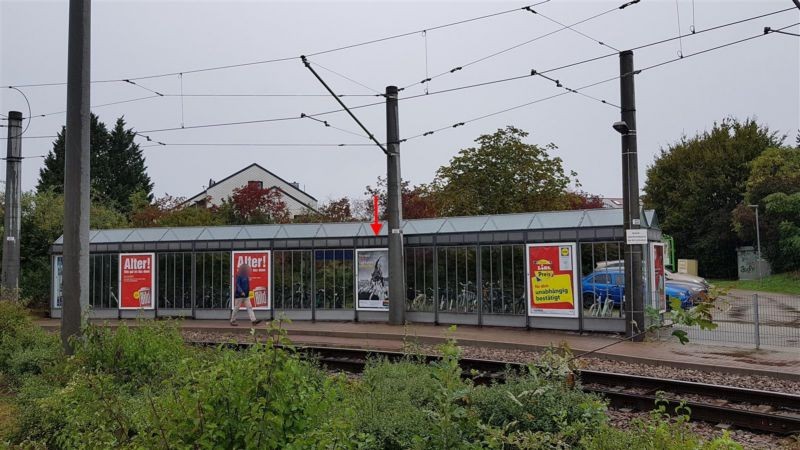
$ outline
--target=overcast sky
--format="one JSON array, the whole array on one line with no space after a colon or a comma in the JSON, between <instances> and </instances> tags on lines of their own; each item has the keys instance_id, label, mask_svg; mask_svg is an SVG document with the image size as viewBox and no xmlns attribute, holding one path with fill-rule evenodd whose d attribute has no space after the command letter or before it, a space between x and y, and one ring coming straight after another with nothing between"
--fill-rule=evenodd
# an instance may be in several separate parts
<instances>
[{"instance_id":1,"label":"overcast sky","mask_svg":"<svg viewBox=\"0 0 800 450\"><path fill-rule=\"evenodd\" d=\"M92 15L92 80L120 79L276 58L291 57L524 6L523 2L338 2L232 2L94 1ZM800 37L773 34L642 72L636 79L640 183L644 185L646 169L661 147L704 130L725 117L754 117L793 140L800 125ZM413 184L429 182L437 169L479 136L510 124L530 132L529 143L559 145L551 154L562 158L566 169L577 171L584 190L605 196L621 196L619 135L610 127L619 117L619 109L572 93L402 143L402 176ZM562 27L525 10L314 57L310 60L356 81L317 69L338 94L368 94L342 98L350 106L375 102L387 85L408 85L426 78L426 40L428 74L432 76ZM345 195L358 196L385 171L385 157L376 147L234 147L221 145L150 147L143 149L156 192L188 197L200 191L210 178L219 179L255 161L289 181L297 181L321 201ZM66 81L68 1L0 1L0 86ZM742 2L643 0L639 4L604 15L574 28L615 48L624 49L716 25L793 6L791 0ZM109 125L121 114L135 130L148 130L240 121L310 114L339 108L332 97L189 97L169 96L92 109ZM537 76L399 102L401 137L412 136L562 92L555 84ZM433 80L428 87L430 92L541 71L614 51L571 30L563 31ZM296 60L183 75L183 94L325 94L321 84ZM149 133L165 143L367 143L364 139L307 119L301 120ZM776 28L800 22L800 12L796 10L636 51L634 64L641 68L683 55L762 33L764 26ZM552 0L534 8L559 23L574 23L625 2ZM548 74L573 89L620 74L617 55ZM65 110L65 86L24 88L34 115ZM92 84L91 103L95 105L151 95L147 90L122 82ZM381 105L354 110L378 139L385 140L385 108ZM25 136L54 135L64 123L64 113L33 119ZM181 79L174 75L139 81L144 86L165 94L180 94ZM9 89L0 90L0 111L18 110L28 115L23 96ZM613 81L582 92L618 105L619 81ZM34 189L42 159L24 160L23 189ZM52 139L25 139L23 155L42 155L52 148ZM322 117L334 126L358 132L357 125L343 112ZM401 97L425 92L419 84L401 92ZM800 25L786 30L800 33Z\"/></svg>"}]
</instances>

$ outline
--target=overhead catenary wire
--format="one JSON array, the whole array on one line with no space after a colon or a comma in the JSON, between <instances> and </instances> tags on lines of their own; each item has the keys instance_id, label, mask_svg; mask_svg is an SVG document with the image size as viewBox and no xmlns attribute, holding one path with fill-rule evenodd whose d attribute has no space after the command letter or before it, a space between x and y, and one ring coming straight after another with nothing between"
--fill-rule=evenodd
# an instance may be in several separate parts
<instances>
[{"instance_id":1,"label":"overhead catenary wire","mask_svg":"<svg viewBox=\"0 0 800 450\"><path fill-rule=\"evenodd\" d=\"M349 134L360 137L360 138L369 139L369 137L359 133L339 127L332 125L326 120L322 120L307 114L301 112L301 118L307 118L323 124L325 127L330 128Z\"/></svg>"},{"instance_id":2,"label":"overhead catenary wire","mask_svg":"<svg viewBox=\"0 0 800 450\"><path fill-rule=\"evenodd\" d=\"M529 78L537 74L546 74L619 55L615 52L564 64L559 66L521 75L492 80L449 88L436 91L431 91L427 94L422 93L398 98L401 101L447 93L519 80ZM291 116L232 122L204 124L186 127L186 129L217 127L286 121L299 120L300 116ZM787 8L755 16L722 24L698 31L687 36L694 36L777 14L794 10L794 8ZM632 51L666 43L678 39L674 37L663 39L633 47ZM386 104L383 102L374 102L348 107L352 110ZM322 116L336 113L345 112L343 108L310 114L314 116ZM149 130L144 132L160 132L181 130L181 128L173 127Z\"/></svg>"},{"instance_id":3,"label":"overhead catenary wire","mask_svg":"<svg viewBox=\"0 0 800 450\"><path fill-rule=\"evenodd\" d=\"M237 143L233 142L227 143L220 143L198 142L194 143L188 142L166 142L162 144L150 144L141 146L141 148L156 147L175 147L179 146L194 147L285 147L289 148L302 147L374 147L374 143L295 143L291 142L283 143Z\"/></svg>"},{"instance_id":4,"label":"overhead catenary wire","mask_svg":"<svg viewBox=\"0 0 800 450\"><path fill-rule=\"evenodd\" d=\"M460 65L432 76L427 76L421 81L405 85L400 89L407 89L418 84L426 84L433 80L441 77L459 72L465 68L479 63L498 56L565 30L569 27L573 27L590 21L598 18L615 11L625 8L640 2L636 0L617 7L612 8L585 18L568 25L565 25L560 28L546 33L540 34L532 38L517 44L502 49Z\"/></svg>"},{"instance_id":5,"label":"overhead catenary wire","mask_svg":"<svg viewBox=\"0 0 800 450\"><path fill-rule=\"evenodd\" d=\"M18 88L13 86L9 86L8 88L17 92L22 95L24 99L27 106L28 112L28 117L24 129L16 136L11 137L14 138L23 136L30 126L31 120L30 115L31 117L32 113L30 102L27 96L23 91Z\"/></svg>"},{"instance_id":6,"label":"overhead catenary wire","mask_svg":"<svg viewBox=\"0 0 800 450\"><path fill-rule=\"evenodd\" d=\"M562 92L539 98L520 104L458 122L453 124L414 135L400 140L402 142L432 135L441 131L460 127L470 123L474 122L532 105L550 100L572 93L580 93L581 90L601 84L607 83L611 81L621 78L616 76L582 86L578 88L572 89L567 88Z\"/></svg>"},{"instance_id":7,"label":"overhead catenary wire","mask_svg":"<svg viewBox=\"0 0 800 450\"><path fill-rule=\"evenodd\" d=\"M328 68L314 61L309 61L310 63L315 65L333 74L351 82L352 83L362 87L378 95L383 95L379 91L370 87L365 84L354 79L350 77Z\"/></svg>"},{"instance_id":8,"label":"overhead catenary wire","mask_svg":"<svg viewBox=\"0 0 800 450\"><path fill-rule=\"evenodd\" d=\"M402 142L432 135L438 132L466 125L466 124L494 116L559 97L571 93L578 93L582 90L619 79L630 74L622 74L584 85L575 89L568 89L564 92L537 99L521 104L459 122L452 125L439 128L414 135L400 140ZM637 74L673 63L679 61L683 61L691 57L703 54L735 45L761 37L771 33L776 33L792 27L800 25L800 21L780 28L772 29L765 28L763 33L758 34L681 56L654 64L635 70L632 74ZM549 80L556 82L556 87L564 87L558 81L548 77L543 77ZM538 72L533 74L540 75Z\"/></svg>"},{"instance_id":9,"label":"overhead catenary wire","mask_svg":"<svg viewBox=\"0 0 800 450\"><path fill-rule=\"evenodd\" d=\"M522 7L513 8L482 15L403 33L396 34L314 52L304 53L308 57L312 57L369 45L414 35L426 30L432 31L451 27L522 11L526 7L535 7L551 1L543 0L536 3L526 5ZM97 80L93 80L92 83L109 83L134 81L197 73L247 67L272 63L295 61L299 56L287 56L276 58L258 60L241 63L212 66L201 68L159 73L133 77ZM51 82L43 83L14 84L18 87L34 87L65 86L67 82Z\"/></svg>"},{"instance_id":10,"label":"overhead catenary wire","mask_svg":"<svg viewBox=\"0 0 800 450\"><path fill-rule=\"evenodd\" d=\"M123 100L110 102L91 106L90 109L94 109L104 107L115 105L128 103L141 101L150 99L159 98L159 95L151 95L147 96L139 97ZM32 117L45 117L53 115L64 114L68 111L62 109L61 111L51 112L42 114L38 114Z\"/></svg>"},{"instance_id":11,"label":"overhead catenary wire","mask_svg":"<svg viewBox=\"0 0 800 450\"><path fill-rule=\"evenodd\" d=\"M675 0L676 12L677 24L679 48L678 54L681 58L683 55L682 37L680 37L682 34L682 29L680 19L680 10L678 0Z\"/></svg>"},{"instance_id":12,"label":"overhead catenary wire","mask_svg":"<svg viewBox=\"0 0 800 450\"><path fill-rule=\"evenodd\" d=\"M123 81L127 83L145 90L150 92L158 96L164 96L163 94L155 90L149 88L141 84L136 82L129 79L125 79L121 81Z\"/></svg>"},{"instance_id":13,"label":"overhead catenary wire","mask_svg":"<svg viewBox=\"0 0 800 450\"><path fill-rule=\"evenodd\" d=\"M575 25L569 25L565 24L529 7L525 8L532 13L537 15L562 27L562 29L567 29L600 45L619 52L620 50L602 41L574 28Z\"/></svg>"},{"instance_id":14,"label":"overhead catenary wire","mask_svg":"<svg viewBox=\"0 0 800 450\"><path fill-rule=\"evenodd\" d=\"M174 127L146 130L141 132L148 133L204 128L251 124L260 123L279 122L300 119L297 115L289 116L232 122L203 124L184 127ZM512 81L527 78L533 75L527 74L494 80L430 92L428 95L432 95L456 91ZM692 36L712 31L792 10L795 8L787 8L727 23L694 32ZM618 55L615 53L610 53L536 72L540 74L544 74ZM679 37L672 37L633 47L633 50L645 48L674 40ZM385 104L381 101L348 107L352 110ZM346 111L343 108L311 114L315 116L322 116ZM400 98L399 100L407 100L426 96L426 94L420 94ZM157 97L157 95L122 101L135 101ZM284 94L262 94L266 95L286 95ZM218 95L216 94L195 94L199 95ZM161 94L167 97L171 94ZM260 94L245 94L249 95L262 95ZM194 94L185 94L189 96ZM344 95L336 95L339 97Z\"/></svg>"},{"instance_id":15,"label":"overhead catenary wire","mask_svg":"<svg viewBox=\"0 0 800 450\"><path fill-rule=\"evenodd\" d=\"M678 61L724 48L728 47L762 37L772 33L776 33L790 27L800 25L800 22L772 30L768 32L764 32L737 40L726 43L695 52L683 55L677 58L664 61L638 69L637 72L640 72L663 66Z\"/></svg>"},{"instance_id":16,"label":"overhead catenary wire","mask_svg":"<svg viewBox=\"0 0 800 450\"><path fill-rule=\"evenodd\" d=\"M687 34L680 33L676 36L659 40L636 46L630 48L630 50L634 51L674 41L680 39L694 36L724 28L771 16L789 11L796 10L790 7L742 19L725 23L700 30Z\"/></svg>"},{"instance_id":17,"label":"overhead catenary wire","mask_svg":"<svg viewBox=\"0 0 800 450\"><path fill-rule=\"evenodd\" d=\"M379 141L373 135L366 127L344 103L313 68L305 56L301 56L301 59L304 65L315 77L348 114L377 146L382 150L384 154L389 154L385 146Z\"/></svg>"}]
</instances>

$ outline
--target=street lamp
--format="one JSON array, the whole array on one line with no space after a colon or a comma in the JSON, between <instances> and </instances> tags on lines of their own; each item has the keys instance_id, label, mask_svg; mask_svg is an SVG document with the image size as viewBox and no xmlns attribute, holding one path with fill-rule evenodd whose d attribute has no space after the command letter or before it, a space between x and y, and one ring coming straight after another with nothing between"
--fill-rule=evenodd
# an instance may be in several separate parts
<instances>
[{"instance_id":1,"label":"street lamp","mask_svg":"<svg viewBox=\"0 0 800 450\"><path fill-rule=\"evenodd\" d=\"M617 132L624 136L624 135L628 135L630 133L630 129L626 121L619 121L615 122L612 126Z\"/></svg>"},{"instance_id":2,"label":"street lamp","mask_svg":"<svg viewBox=\"0 0 800 450\"><path fill-rule=\"evenodd\" d=\"M755 212L755 225L757 237L757 267L759 280L763 279L762 278L761 259L762 258L760 240L759 217L759 205L755 204L751 204L747 207L754 208Z\"/></svg>"}]
</instances>

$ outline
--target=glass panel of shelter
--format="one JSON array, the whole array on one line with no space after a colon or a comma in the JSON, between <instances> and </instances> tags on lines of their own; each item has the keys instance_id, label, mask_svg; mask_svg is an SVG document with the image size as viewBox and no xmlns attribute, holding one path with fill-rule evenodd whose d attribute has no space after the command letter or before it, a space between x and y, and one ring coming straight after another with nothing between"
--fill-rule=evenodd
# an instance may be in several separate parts
<instances>
[{"instance_id":1,"label":"glass panel of shelter","mask_svg":"<svg viewBox=\"0 0 800 450\"><path fill-rule=\"evenodd\" d=\"M433 261L434 251L433 247L406 247L405 252L406 302L406 310L418 312L434 312L434 300L436 296L434 292Z\"/></svg>"},{"instance_id":2,"label":"glass panel of shelter","mask_svg":"<svg viewBox=\"0 0 800 450\"><path fill-rule=\"evenodd\" d=\"M90 264L89 271L90 275L89 288L89 303L92 308L99 309L118 308L118 302L117 296L119 283L118 274L119 269L118 264L119 258L117 254L94 254L90 256Z\"/></svg>"},{"instance_id":3,"label":"glass panel of shelter","mask_svg":"<svg viewBox=\"0 0 800 450\"><path fill-rule=\"evenodd\" d=\"M330 250L316 250L314 254L315 266L315 309L354 309L354 249L332 249Z\"/></svg>"},{"instance_id":4,"label":"glass panel of shelter","mask_svg":"<svg viewBox=\"0 0 800 450\"><path fill-rule=\"evenodd\" d=\"M311 309L312 294L311 290L312 270L312 252L308 250L277 250L273 252L274 303L276 309L288 310L293 309Z\"/></svg>"},{"instance_id":5,"label":"glass panel of shelter","mask_svg":"<svg viewBox=\"0 0 800 450\"><path fill-rule=\"evenodd\" d=\"M592 318L619 318L624 317L625 294L624 289L624 247L622 241L586 243L580 244L581 264L581 284L583 317Z\"/></svg>"},{"instance_id":6,"label":"glass panel of shelter","mask_svg":"<svg viewBox=\"0 0 800 450\"><path fill-rule=\"evenodd\" d=\"M231 303L231 254L227 252L197 252L196 257L196 278L195 282L196 302L196 307L200 309L231 309Z\"/></svg>"},{"instance_id":7,"label":"glass panel of shelter","mask_svg":"<svg viewBox=\"0 0 800 450\"><path fill-rule=\"evenodd\" d=\"M158 304L158 308L171 309L192 309L192 260L192 254L189 252L171 252L169 253L159 253L157 257L158 279L157 277Z\"/></svg>"},{"instance_id":8,"label":"glass panel of shelter","mask_svg":"<svg viewBox=\"0 0 800 450\"><path fill-rule=\"evenodd\" d=\"M482 310L484 314L521 315L526 314L526 270L525 245L491 245L493 246L481 246Z\"/></svg>"},{"instance_id":9,"label":"glass panel of shelter","mask_svg":"<svg viewBox=\"0 0 800 450\"><path fill-rule=\"evenodd\" d=\"M447 313L477 313L477 277L476 246L453 246L451 247L439 247L437 258L438 285L439 291L437 301L439 305L439 311Z\"/></svg>"}]
</instances>

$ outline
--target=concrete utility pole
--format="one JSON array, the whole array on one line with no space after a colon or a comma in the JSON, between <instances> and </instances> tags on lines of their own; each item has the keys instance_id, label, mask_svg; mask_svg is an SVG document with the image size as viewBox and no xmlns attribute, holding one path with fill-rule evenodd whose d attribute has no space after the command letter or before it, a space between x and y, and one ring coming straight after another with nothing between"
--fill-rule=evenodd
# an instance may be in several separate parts
<instances>
[{"instance_id":1,"label":"concrete utility pole","mask_svg":"<svg viewBox=\"0 0 800 450\"><path fill-rule=\"evenodd\" d=\"M4 295L8 295L15 299L18 298L20 267L21 192L21 179L22 113L18 111L9 111L8 116L8 132L6 166L5 214L2 265L2 276L0 282Z\"/></svg>"},{"instance_id":2,"label":"concrete utility pole","mask_svg":"<svg viewBox=\"0 0 800 450\"><path fill-rule=\"evenodd\" d=\"M636 116L634 78L635 73L632 50L620 52L620 79L621 101L621 127L614 126L621 133L622 153L623 201L624 226L625 230L641 228L641 221L638 169ZM629 338L645 330L644 298L644 283L642 262L643 256L642 245L628 245L626 242L624 259L625 275L625 284L626 334ZM641 341L645 336L641 335L633 340Z\"/></svg>"},{"instance_id":3,"label":"concrete utility pole","mask_svg":"<svg viewBox=\"0 0 800 450\"><path fill-rule=\"evenodd\" d=\"M69 342L71 337L80 335L82 318L89 305L89 227L90 193L90 38L91 0L70 0L69 13L67 94L64 191L65 195L63 253L63 302L61 336L65 351L70 355L73 349Z\"/></svg>"},{"instance_id":4,"label":"concrete utility pole","mask_svg":"<svg viewBox=\"0 0 800 450\"><path fill-rule=\"evenodd\" d=\"M394 86L387 86L385 94L386 100L387 136L387 166L388 228L387 232L389 245L389 323L393 325L400 325L404 323L405 317L405 286L403 237L401 232L402 214L399 129L398 106L398 88Z\"/></svg>"}]
</instances>

